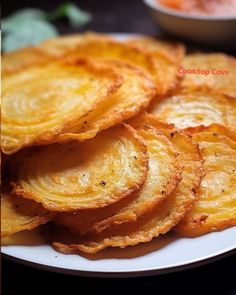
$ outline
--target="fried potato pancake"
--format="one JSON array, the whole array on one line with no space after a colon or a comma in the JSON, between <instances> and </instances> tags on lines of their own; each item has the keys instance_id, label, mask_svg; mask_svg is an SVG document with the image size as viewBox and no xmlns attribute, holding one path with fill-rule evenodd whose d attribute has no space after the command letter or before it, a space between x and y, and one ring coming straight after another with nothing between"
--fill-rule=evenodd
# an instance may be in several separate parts
<instances>
[{"instance_id":1,"label":"fried potato pancake","mask_svg":"<svg viewBox=\"0 0 236 295\"><path fill-rule=\"evenodd\" d=\"M82 43L85 43L89 38L87 33L83 34L74 34L63 36L58 37L46 40L37 45L37 49L43 53L44 54L49 55L52 57L61 57L66 55L75 50L76 47Z\"/></svg>"},{"instance_id":2,"label":"fried potato pancake","mask_svg":"<svg viewBox=\"0 0 236 295\"><path fill-rule=\"evenodd\" d=\"M29 47L23 48L13 51L9 53L5 53L2 57L2 70L3 76L16 73L17 72L27 68L37 66L41 64L45 64L59 58L61 58L70 54L70 52L74 51L77 46L82 43L85 43L90 40L110 39L108 35L97 34L89 33L83 34L75 34L57 37L56 38L48 39L36 45Z\"/></svg>"},{"instance_id":3,"label":"fried potato pancake","mask_svg":"<svg viewBox=\"0 0 236 295\"><path fill-rule=\"evenodd\" d=\"M64 253L77 253L80 251L88 253L95 253L107 247L124 247L150 241L155 237L166 233L180 221L191 207L196 198L195 193L200 184L203 172L202 167L202 158L198 146L192 143L190 138L185 134L179 131L172 126L159 122L153 117L144 116L144 128L152 126L166 134L170 140L175 143L180 153L181 161L184 165L184 169L182 175L182 179L179 183L175 191L163 202L151 212L136 222L122 225L110 228L99 235L91 234L85 236L79 237L75 235L72 237L67 238L68 233L64 231L60 231L60 237L54 237L53 247L57 250Z\"/></svg>"},{"instance_id":4,"label":"fried potato pancake","mask_svg":"<svg viewBox=\"0 0 236 295\"><path fill-rule=\"evenodd\" d=\"M91 212L84 212L84 214L79 212L69 213L65 213L58 216L56 221L57 223L68 227L75 233L83 234L90 230L99 233L112 226L131 222L135 222L157 206L171 194L180 180L182 169L181 165L178 161L177 156L177 151L175 147L165 135L159 133L155 128L151 127L144 129L142 127L138 130L138 134L143 138L148 150L149 160L149 169L145 183L139 191L134 193L126 200L117 203L108 207Z\"/></svg>"},{"instance_id":5,"label":"fried potato pancake","mask_svg":"<svg viewBox=\"0 0 236 295\"><path fill-rule=\"evenodd\" d=\"M176 231L181 235L189 237L193 237L205 234L210 232L224 229L231 226L236 225L236 132L219 125L214 124L208 127L200 127L192 128L191 131L193 141L199 144L201 149L204 160L205 175L199 190L199 200L196 201L191 209L186 216L177 227Z\"/></svg>"},{"instance_id":6,"label":"fried potato pancake","mask_svg":"<svg viewBox=\"0 0 236 295\"><path fill-rule=\"evenodd\" d=\"M18 197L8 191L4 191L1 195L1 237L4 237L20 231L27 230L32 230L40 225L45 223L52 219L53 214L46 210L39 204L31 200L25 199L21 197Z\"/></svg>"},{"instance_id":7,"label":"fried potato pancake","mask_svg":"<svg viewBox=\"0 0 236 295\"><path fill-rule=\"evenodd\" d=\"M89 112L94 109L99 102L116 91L123 81L122 77L115 71L107 66L96 63L89 60L72 58L68 59L42 67L27 69L14 75L8 76L3 80L2 128L2 151L7 154L11 154L24 147L29 145L46 143L59 134L68 130L80 119Z\"/></svg>"},{"instance_id":8,"label":"fried potato pancake","mask_svg":"<svg viewBox=\"0 0 236 295\"><path fill-rule=\"evenodd\" d=\"M97 33L91 32L85 32L87 33L79 34L72 34L58 37L46 40L37 45L37 49L48 55L52 56L53 57L61 57L66 55L75 50L79 45L84 44L90 41L107 41L112 40L114 39L110 36L106 34Z\"/></svg>"},{"instance_id":9,"label":"fried potato pancake","mask_svg":"<svg viewBox=\"0 0 236 295\"><path fill-rule=\"evenodd\" d=\"M177 70L177 65L171 59L160 53L153 55L143 50L131 45L113 40L99 38L97 39L91 39L86 42L80 44L74 51L76 56L84 57L97 58L101 58L105 60L115 60L122 61L142 69L145 73L150 75L156 84L157 92L159 94L165 94L174 88L180 81L180 77Z\"/></svg>"},{"instance_id":10,"label":"fried potato pancake","mask_svg":"<svg viewBox=\"0 0 236 295\"><path fill-rule=\"evenodd\" d=\"M183 62L183 69L196 69L209 70L210 74L206 76L204 75L186 75L183 81L183 86L202 85L207 85L212 88L216 89L222 92L230 95L236 98L236 60L234 57L219 53L203 54L205 53L200 53L196 54L191 54L186 56Z\"/></svg>"},{"instance_id":11,"label":"fried potato pancake","mask_svg":"<svg viewBox=\"0 0 236 295\"><path fill-rule=\"evenodd\" d=\"M158 54L160 53L172 59L172 61L177 63L181 63L185 55L185 48L183 44L178 42L170 42L165 40L148 37L139 37L135 38L132 38L127 41L127 43L147 51L153 54L157 53Z\"/></svg>"},{"instance_id":12,"label":"fried potato pancake","mask_svg":"<svg viewBox=\"0 0 236 295\"><path fill-rule=\"evenodd\" d=\"M103 207L118 201L133 192L139 189L144 182L146 178L148 162L148 158L145 145L134 129L127 125L121 125L105 131L101 133L93 139L82 143L75 141L70 142L66 144L55 144L46 146L24 153L19 162L16 175L13 178L14 192L18 195L35 200L51 211L71 211L79 209L85 209Z\"/></svg>"},{"instance_id":13,"label":"fried potato pancake","mask_svg":"<svg viewBox=\"0 0 236 295\"><path fill-rule=\"evenodd\" d=\"M97 104L96 108L83 117L83 120L78 121L76 125L68 133L60 134L56 139L56 141L65 141L73 139L71 138L81 141L92 138L100 131L108 128L114 125L119 124L123 121L139 113L142 109L146 108L155 95L155 86L149 78L144 73L139 71L136 67L130 66L125 63L113 61L109 63L111 67L117 69L123 77L124 81L121 87L113 94L103 101Z\"/></svg>"},{"instance_id":14,"label":"fried potato pancake","mask_svg":"<svg viewBox=\"0 0 236 295\"><path fill-rule=\"evenodd\" d=\"M2 66L1 64L3 78L7 75L12 74L13 74L28 67L30 67L36 65L45 64L53 58L47 54L42 52L35 47L27 47L8 53L4 54L1 59L2 61Z\"/></svg>"},{"instance_id":15,"label":"fried potato pancake","mask_svg":"<svg viewBox=\"0 0 236 295\"><path fill-rule=\"evenodd\" d=\"M167 122L176 124L177 127L182 128L192 127L194 126L203 125L207 126L213 123L218 123L232 128L236 128L236 99L217 92L205 86L201 86L194 88L183 88L171 96L156 102L150 107L150 113Z\"/></svg>"},{"instance_id":16,"label":"fried potato pancake","mask_svg":"<svg viewBox=\"0 0 236 295\"><path fill-rule=\"evenodd\" d=\"M38 65L42 63L46 63L56 59L71 55L73 51L79 56L84 56L92 58L99 58L124 61L132 65L140 68L152 77L155 81L158 94L165 94L175 88L179 83L182 77L178 73L178 64L172 54L167 54L165 50L151 51L144 50L143 46L138 46L113 40L109 36L92 33L72 35L47 40L36 46L18 50L4 56L3 73L13 73L27 67ZM182 50L176 45L172 47L177 49L168 51L171 52L176 52L173 54L180 57ZM171 45L161 43L163 48L169 46L171 49Z\"/></svg>"}]
</instances>

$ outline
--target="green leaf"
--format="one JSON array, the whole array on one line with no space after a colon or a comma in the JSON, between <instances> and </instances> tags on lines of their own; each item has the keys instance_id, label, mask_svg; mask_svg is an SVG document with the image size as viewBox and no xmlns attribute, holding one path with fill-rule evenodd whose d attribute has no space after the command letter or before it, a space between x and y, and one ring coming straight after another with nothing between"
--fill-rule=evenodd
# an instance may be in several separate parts
<instances>
[{"instance_id":1,"label":"green leaf","mask_svg":"<svg viewBox=\"0 0 236 295\"><path fill-rule=\"evenodd\" d=\"M49 23L42 20L36 19L25 19L24 22L22 20L19 30L12 31L11 33L6 34L6 35L3 40L2 45L4 51L10 51L30 45L36 44L44 40L45 39L51 38L57 36L58 34L55 28L50 24Z\"/></svg>"},{"instance_id":2,"label":"green leaf","mask_svg":"<svg viewBox=\"0 0 236 295\"><path fill-rule=\"evenodd\" d=\"M65 3L60 6L53 12L50 14L49 14L47 19L52 20L54 20L60 17L67 17L71 25L71 26L76 27L84 25L89 22L90 22L92 17L90 13L85 12L77 7L75 4L71 3Z\"/></svg>"},{"instance_id":3,"label":"green leaf","mask_svg":"<svg viewBox=\"0 0 236 295\"><path fill-rule=\"evenodd\" d=\"M42 20L46 18L47 15L43 10L30 8L28 9L24 9L17 12L2 20L2 29L3 33L7 33L12 32L16 30L19 30L23 22L24 22L29 19L33 19L34 20L38 19Z\"/></svg>"},{"instance_id":4,"label":"green leaf","mask_svg":"<svg viewBox=\"0 0 236 295\"><path fill-rule=\"evenodd\" d=\"M4 34L3 37L2 47L4 51L9 51L26 46L35 44L40 42L45 39L52 38L58 34L54 26L46 21L54 20L61 17L67 17L71 25L75 27L84 25L91 20L91 15L79 9L75 4L71 3L65 3L60 6L52 13L45 13L43 10L31 8L24 9L17 12L6 18L2 22L2 30Z\"/></svg>"}]
</instances>

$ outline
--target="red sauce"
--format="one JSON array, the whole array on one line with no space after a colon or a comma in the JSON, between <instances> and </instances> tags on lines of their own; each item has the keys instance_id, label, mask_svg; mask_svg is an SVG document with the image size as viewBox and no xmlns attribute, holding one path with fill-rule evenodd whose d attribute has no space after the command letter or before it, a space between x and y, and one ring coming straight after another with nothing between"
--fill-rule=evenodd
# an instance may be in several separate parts
<instances>
[{"instance_id":1,"label":"red sauce","mask_svg":"<svg viewBox=\"0 0 236 295\"><path fill-rule=\"evenodd\" d=\"M162 5L168 8L185 12L192 14L196 14L218 16L236 16L236 0L155 0L157 1Z\"/></svg>"}]
</instances>

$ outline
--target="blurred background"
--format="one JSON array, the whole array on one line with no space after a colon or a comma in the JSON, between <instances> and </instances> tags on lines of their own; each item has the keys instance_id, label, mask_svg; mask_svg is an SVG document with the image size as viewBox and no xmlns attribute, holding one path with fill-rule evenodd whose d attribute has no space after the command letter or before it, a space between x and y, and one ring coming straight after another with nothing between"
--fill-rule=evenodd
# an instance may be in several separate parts
<instances>
[{"instance_id":1,"label":"blurred background","mask_svg":"<svg viewBox=\"0 0 236 295\"><path fill-rule=\"evenodd\" d=\"M74 29L69 26L67 21L62 19L55 22L60 33L63 34L88 30L95 30L99 32L122 32L150 34L160 34L156 28L155 23L150 16L148 9L142 0L77 0L71 2L75 3L80 8L92 14L92 18L91 22L80 28ZM53 10L60 5L68 1L49 0L51 1L33 1L27 0L13 1L9 0L2 3L2 16L3 18L18 10L25 8L40 8L48 12Z\"/></svg>"},{"instance_id":2,"label":"blurred background","mask_svg":"<svg viewBox=\"0 0 236 295\"><path fill-rule=\"evenodd\" d=\"M26 8L38 8L49 14L69 3L75 4L81 10L90 14L92 19L83 25L73 26L72 27L67 17L63 16L57 17L49 22L56 28L56 29L59 34L65 34L88 31L104 32L135 33L171 38L173 40L177 38L169 36L161 30L156 21L153 19L147 6L143 0L85 0L65 1L61 0L39 1L22 0L18 1L9 0L2 3L2 17L3 19L11 15L16 12ZM226 45L219 43L209 46L200 46L190 42L185 42L187 45L189 50L222 51L236 56L236 39ZM194 36L196 32L189 29ZM236 19L232 21L236 27ZM179 36L178 41L183 41ZM4 34L4 22L2 26ZM217 35L218 30L215 34Z\"/></svg>"}]
</instances>

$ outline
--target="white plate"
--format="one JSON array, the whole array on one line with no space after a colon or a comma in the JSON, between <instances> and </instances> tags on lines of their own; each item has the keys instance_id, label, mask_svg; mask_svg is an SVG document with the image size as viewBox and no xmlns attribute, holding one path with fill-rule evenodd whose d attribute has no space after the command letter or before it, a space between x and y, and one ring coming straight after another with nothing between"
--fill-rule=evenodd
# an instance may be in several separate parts
<instances>
[{"instance_id":1,"label":"white plate","mask_svg":"<svg viewBox=\"0 0 236 295\"><path fill-rule=\"evenodd\" d=\"M141 276L154 274L167 273L200 265L230 254L236 250L236 226L223 231L212 233L196 238L191 239L185 238L180 238L171 233L165 236L155 239L149 243L123 249L108 249L92 256L85 255L81 256L77 255L65 255L57 252L49 245L44 244L31 246L2 246L2 253L11 259L42 269L79 275L112 277L110 276ZM124 40L128 35L115 35Z\"/></svg>"},{"instance_id":2,"label":"white plate","mask_svg":"<svg viewBox=\"0 0 236 295\"><path fill-rule=\"evenodd\" d=\"M81 256L77 255L67 255L56 252L51 246L45 244L33 246L2 246L2 253L6 254L9 258L20 260L20 262L34 266L43 269L79 275L112 277L110 276L141 276L155 274L166 273L197 266L209 262L218 258L224 254L231 254L236 248L236 226L223 231L212 233L196 238L191 239L185 238L179 238L171 234L161 237L155 239L149 243L123 249L108 249L92 256L85 255Z\"/></svg>"}]
</instances>

